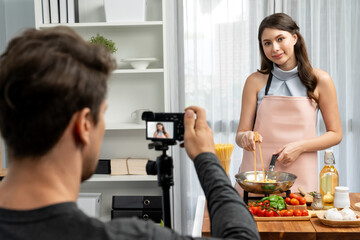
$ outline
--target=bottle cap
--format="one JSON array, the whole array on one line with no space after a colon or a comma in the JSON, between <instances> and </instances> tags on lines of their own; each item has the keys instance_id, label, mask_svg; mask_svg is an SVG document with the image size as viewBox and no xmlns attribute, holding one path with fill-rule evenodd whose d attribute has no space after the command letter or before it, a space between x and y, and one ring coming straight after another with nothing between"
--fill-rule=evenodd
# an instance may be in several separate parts
<instances>
[{"instance_id":1,"label":"bottle cap","mask_svg":"<svg viewBox=\"0 0 360 240\"><path fill-rule=\"evenodd\" d=\"M340 192L349 192L349 188L344 186L336 186L335 189L335 191Z\"/></svg>"},{"instance_id":2,"label":"bottle cap","mask_svg":"<svg viewBox=\"0 0 360 240\"><path fill-rule=\"evenodd\" d=\"M314 196L314 198L321 198L322 197L321 193L315 193Z\"/></svg>"},{"instance_id":3,"label":"bottle cap","mask_svg":"<svg viewBox=\"0 0 360 240\"><path fill-rule=\"evenodd\" d=\"M335 164L335 160L334 155L332 150L327 150L325 151L324 160L325 164Z\"/></svg>"}]
</instances>

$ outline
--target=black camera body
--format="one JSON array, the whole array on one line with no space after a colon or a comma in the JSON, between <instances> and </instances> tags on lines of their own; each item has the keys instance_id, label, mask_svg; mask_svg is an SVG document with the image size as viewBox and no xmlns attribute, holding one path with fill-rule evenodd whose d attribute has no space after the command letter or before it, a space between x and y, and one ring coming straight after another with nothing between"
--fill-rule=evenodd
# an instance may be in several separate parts
<instances>
[{"instance_id":1,"label":"black camera body","mask_svg":"<svg viewBox=\"0 0 360 240\"><path fill-rule=\"evenodd\" d=\"M149 111L147 111L142 114L142 120L146 120L146 139L154 141L157 141L172 145L176 144L176 141L184 141L184 113L156 113Z\"/></svg>"}]
</instances>

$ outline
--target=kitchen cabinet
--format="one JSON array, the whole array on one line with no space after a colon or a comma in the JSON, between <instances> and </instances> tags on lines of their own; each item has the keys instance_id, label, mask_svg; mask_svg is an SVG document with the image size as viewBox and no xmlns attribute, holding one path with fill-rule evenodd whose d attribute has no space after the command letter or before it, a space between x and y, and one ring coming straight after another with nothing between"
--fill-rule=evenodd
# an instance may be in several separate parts
<instances>
[{"instance_id":1,"label":"kitchen cabinet","mask_svg":"<svg viewBox=\"0 0 360 240\"><path fill-rule=\"evenodd\" d=\"M43 24L42 0L34 0L35 18L35 24L37 29L47 29L61 24L72 28L87 41L98 33L114 41L118 50L113 54L118 64L118 68L114 70L109 81L107 98L108 108L105 116L106 130L100 155L100 159L125 158L129 157L154 159L161 153L148 149L148 142L145 138L145 124L135 123L131 114L138 109L148 109L155 112L170 111L169 95L167 89L169 85L167 63L167 43L164 39L167 31L164 10L167 0L147 0L146 11L146 21L133 22L105 22L104 0L78 0L79 23ZM112 195L162 195L161 190L157 185L157 176L118 176L96 175L81 185L81 192L99 192L103 194L102 218L108 220L110 216ZM129 58L157 58L156 62L151 63L147 69L134 69L126 62L120 60Z\"/></svg>"}]
</instances>

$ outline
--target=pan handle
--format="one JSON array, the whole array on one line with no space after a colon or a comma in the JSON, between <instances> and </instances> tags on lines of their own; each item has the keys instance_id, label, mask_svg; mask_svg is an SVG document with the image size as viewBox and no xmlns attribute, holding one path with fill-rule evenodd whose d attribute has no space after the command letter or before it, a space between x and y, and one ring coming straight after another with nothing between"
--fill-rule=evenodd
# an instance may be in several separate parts
<instances>
[{"instance_id":1,"label":"pan handle","mask_svg":"<svg viewBox=\"0 0 360 240\"><path fill-rule=\"evenodd\" d=\"M273 155L272 156L272 157L269 168L269 171L273 171L275 166L275 163L277 159L279 156L279 154L275 154Z\"/></svg>"}]
</instances>

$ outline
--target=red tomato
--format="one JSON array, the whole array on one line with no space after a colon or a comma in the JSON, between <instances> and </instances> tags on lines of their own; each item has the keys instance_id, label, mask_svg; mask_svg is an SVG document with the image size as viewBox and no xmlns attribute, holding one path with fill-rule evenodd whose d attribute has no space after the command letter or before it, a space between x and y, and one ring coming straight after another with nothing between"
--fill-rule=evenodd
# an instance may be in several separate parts
<instances>
[{"instance_id":1,"label":"red tomato","mask_svg":"<svg viewBox=\"0 0 360 240\"><path fill-rule=\"evenodd\" d=\"M286 216L293 216L293 210L287 210Z\"/></svg>"},{"instance_id":2,"label":"red tomato","mask_svg":"<svg viewBox=\"0 0 360 240\"><path fill-rule=\"evenodd\" d=\"M293 205L299 205L299 200L295 198L292 198L290 202L292 206Z\"/></svg>"},{"instance_id":3,"label":"red tomato","mask_svg":"<svg viewBox=\"0 0 360 240\"><path fill-rule=\"evenodd\" d=\"M302 214L301 210L297 209L296 208L293 212L293 215L296 216L302 216Z\"/></svg>"},{"instance_id":4,"label":"red tomato","mask_svg":"<svg viewBox=\"0 0 360 240\"><path fill-rule=\"evenodd\" d=\"M270 206L270 201L268 200L264 200L263 202L263 206L267 206L266 207Z\"/></svg>"},{"instance_id":5,"label":"red tomato","mask_svg":"<svg viewBox=\"0 0 360 240\"><path fill-rule=\"evenodd\" d=\"M256 215L251 207L250 209L249 207L249 210L254 217Z\"/></svg>"},{"instance_id":6,"label":"red tomato","mask_svg":"<svg viewBox=\"0 0 360 240\"><path fill-rule=\"evenodd\" d=\"M259 208L260 207L258 207L252 206L254 207L250 207L250 210L253 215L256 215Z\"/></svg>"},{"instance_id":7,"label":"red tomato","mask_svg":"<svg viewBox=\"0 0 360 240\"><path fill-rule=\"evenodd\" d=\"M280 215L283 216L287 216L287 211L288 210L284 209L280 211Z\"/></svg>"},{"instance_id":8,"label":"red tomato","mask_svg":"<svg viewBox=\"0 0 360 240\"><path fill-rule=\"evenodd\" d=\"M266 213L266 209L258 209L257 214L257 216L262 217L264 217Z\"/></svg>"},{"instance_id":9,"label":"red tomato","mask_svg":"<svg viewBox=\"0 0 360 240\"><path fill-rule=\"evenodd\" d=\"M268 210L270 211L266 211L266 217L273 217L274 215L274 211L272 210Z\"/></svg>"},{"instance_id":10,"label":"red tomato","mask_svg":"<svg viewBox=\"0 0 360 240\"><path fill-rule=\"evenodd\" d=\"M294 198L299 200L301 196L297 195L299 194L291 193L289 196L291 199Z\"/></svg>"},{"instance_id":11,"label":"red tomato","mask_svg":"<svg viewBox=\"0 0 360 240\"><path fill-rule=\"evenodd\" d=\"M301 205L306 204L306 199L304 197L300 197L299 202Z\"/></svg>"},{"instance_id":12,"label":"red tomato","mask_svg":"<svg viewBox=\"0 0 360 240\"><path fill-rule=\"evenodd\" d=\"M300 212L302 212L302 216L308 216L309 215L308 210L305 209Z\"/></svg>"},{"instance_id":13,"label":"red tomato","mask_svg":"<svg viewBox=\"0 0 360 240\"><path fill-rule=\"evenodd\" d=\"M286 204L291 204L290 201L291 199L288 197L286 197L285 200Z\"/></svg>"},{"instance_id":14,"label":"red tomato","mask_svg":"<svg viewBox=\"0 0 360 240\"><path fill-rule=\"evenodd\" d=\"M274 217L278 217L281 216L281 211L279 210L275 210L274 213Z\"/></svg>"}]
</instances>

